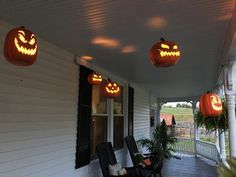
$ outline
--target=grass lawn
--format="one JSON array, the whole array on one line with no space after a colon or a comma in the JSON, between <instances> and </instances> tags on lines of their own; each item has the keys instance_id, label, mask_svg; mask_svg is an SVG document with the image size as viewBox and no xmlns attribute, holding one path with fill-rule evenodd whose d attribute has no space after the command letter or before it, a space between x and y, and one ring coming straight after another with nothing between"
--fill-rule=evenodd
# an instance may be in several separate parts
<instances>
[{"instance_id":1,"label":"grass lawn","mask_svg":"<svg viewBox=\"0 0 236 177\"><path fill-rule=\"evenodd\" d=\"M173 114L177 123L179 121L194 122L193 117L193 115L192 108L186 108L174 107L162 106L161 113L172 114Z\"/></svg>"}]
</instances>

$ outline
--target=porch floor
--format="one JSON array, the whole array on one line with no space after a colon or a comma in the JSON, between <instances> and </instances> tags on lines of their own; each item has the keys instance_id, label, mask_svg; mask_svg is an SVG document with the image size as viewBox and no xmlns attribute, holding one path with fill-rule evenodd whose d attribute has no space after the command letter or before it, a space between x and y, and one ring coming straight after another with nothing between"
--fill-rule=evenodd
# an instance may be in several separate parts
<instances>
[{"instance_id":1,"label":"porch floor","mask_svg":"<svg viewBox=\"0 0 236 177\"><path fill-rule=\"evenodd\" d=\"M216 163L201 157L196 158L192 156L183 156L182 155L181 160L176 159L166 160L164 163L164 167L162 173L163 175L161 176L166 177L218 177Z\"/></svg>"}]
</instances>

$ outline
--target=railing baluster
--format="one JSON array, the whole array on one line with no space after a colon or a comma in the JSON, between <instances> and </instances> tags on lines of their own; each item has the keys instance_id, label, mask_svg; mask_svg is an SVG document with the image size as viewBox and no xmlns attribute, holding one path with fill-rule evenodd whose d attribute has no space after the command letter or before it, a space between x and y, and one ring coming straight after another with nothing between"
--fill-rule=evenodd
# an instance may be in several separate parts
<instances>
[{"instance_id":1,"label":"railing baluster","mask_svg":"<svg viewBox=\"0 0 236 177\"><path fill-rule=\"evenodd\" d=\"M215 161L218 162L219 162L219 159L220 155L218 150L215 144L199 140L197 140L196 143L197 143L196 147L197 154L198 154ZM182 153L190 154L194 154L194 140L192 139L184 139L178 138L176 143L170 146L176 151Z\"/></svg>"}]
</instances>

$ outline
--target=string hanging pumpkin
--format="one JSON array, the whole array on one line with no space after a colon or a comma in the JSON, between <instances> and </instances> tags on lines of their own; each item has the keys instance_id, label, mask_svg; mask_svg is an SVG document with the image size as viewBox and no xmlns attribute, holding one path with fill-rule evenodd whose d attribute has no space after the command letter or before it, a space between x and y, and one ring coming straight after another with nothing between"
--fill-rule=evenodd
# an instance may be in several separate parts
<instances>
[{"instance_id":1,"label":"string hanging pumpkin","mask_svg":"<svg viewBox=\"0 0 236 177\"><path fill-rule=\"evenodd\" d=\"M166 41L162 38L160 39L162 40L154 45L153 46L150 51L150 60L152 64L158 67L168 67L177 64L180 58L180 52L178 44L177 44L174 42Z\"/></svg>"},{"instance_id":2,"label":"string hanging pumpkin","mask_svg":"<svg viewBox=\"0 0 236 177\"><path fill-rule=\"evenodd\" d=\"M4 46L4 54L7 60L8 61L13 64L21 66L27 66L31 65L36 61L38 50L38 45L36 37L34 33L27 29L23 27L19 27L21 28L15 28L9 31L6 36Z\"/></svg>"},{"instance_id":3,"label":"string hanging pumpkin","mask_svg":"<svg viewBox=\"0 0 236 177\"><path fill-rule=\"evenodd\" d=\"M113 81L108 80L108 82L106 82L103 86L103 93L106 98L114 98L120 96L121 91L120 86L115 82L111 82Z\"/></svg>"},{"instance_id":4,"label":"string hanging pumpkin","mask_svg":"<svg viewBox=\"0 0 236 177\"><path fill-rule=\"evenodd\" d=\"M215 116L219 116L222 112L223 108L222 106L222 102L220 98L217 94L208 92L208 93L205 94L200 97L200 111L203 116L210 116L214 117Z\"/></svg>"},{"instance_id":5,"label":"string hanging pumpkin","mask_svg":"<svg viewBox=\"0 0 236 177\"><path fill-rule=\"evenodd\" d=\"M92 85L97 85L101 84L102 80L102 76L97 73L94 72L92 73L88 76L88 82Z\"/></svg>"}]
</instances>

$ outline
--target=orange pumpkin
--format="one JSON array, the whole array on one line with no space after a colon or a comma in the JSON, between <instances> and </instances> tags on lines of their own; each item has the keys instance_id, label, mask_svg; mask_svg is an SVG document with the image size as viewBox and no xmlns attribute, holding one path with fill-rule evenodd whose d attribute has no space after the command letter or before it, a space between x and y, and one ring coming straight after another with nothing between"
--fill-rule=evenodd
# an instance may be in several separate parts
<instances>
[{"instance_id":1,"label":"orange pumpkin","mask_svg":"<svg viewBox=\"0 0 236 177\"><path fill-rule=\"evenodd\" d=\"M92 85L99 85L102 81L102 76L94 72L92 73L88 76L88 82Z\"/></svg>"},{"instance_id":2,"label":"orange pumpkin","mask_svg":"<svg viewBox=\"0 0 236 177\"><path fill-rule=\"evenodd\" d=\"M19 28L15 28L9 31L5 39L4 50L4 54L7 60L8 61L13 64L21 66L27 66L32 65L35 61L37 57L38 47L37 40L35 34L27 29L23 28L25 27L21 27Z\"/></svg>"},{"instance_id":3,"label":"orange pumpkin","mask_svg":"<svg viewBox=\"0 0 236 177\"><path fill-rule=\"evenodd\" d=\"M152 64L158 67L166 67L174 65L179 61L180 57L180 53L179 46L174 42L166 41L162 38L160 39L162 40L154 45L153 46L150 51L150 60Z\"/></svg>"},{"instance_id":4,"label":"orange pumpkin","mask_svg":"<svg viewBox=\"0 0 236 177\"><path fill-rule=\"evenodd\" d=\"M219 116L222 112L223 109L222 104L220 97L216 94L212 93L207 93L203 95L200 98L200 111L202 115L207 116L213 116L211 117Z\"/></svg>"},{"instance_id":5,"label":"orange pumpkin","mask_svg":"<svg viewBox=\"0 0 236 177\"><path fill-rule=\"evenodd\" d=\"M104 84L103 89L102 88L104 96L108 98L114 98L120 96L121 91L120 87L117 83L110 81L108 81L108 82Z\"/></svg>"}]
</instances>

